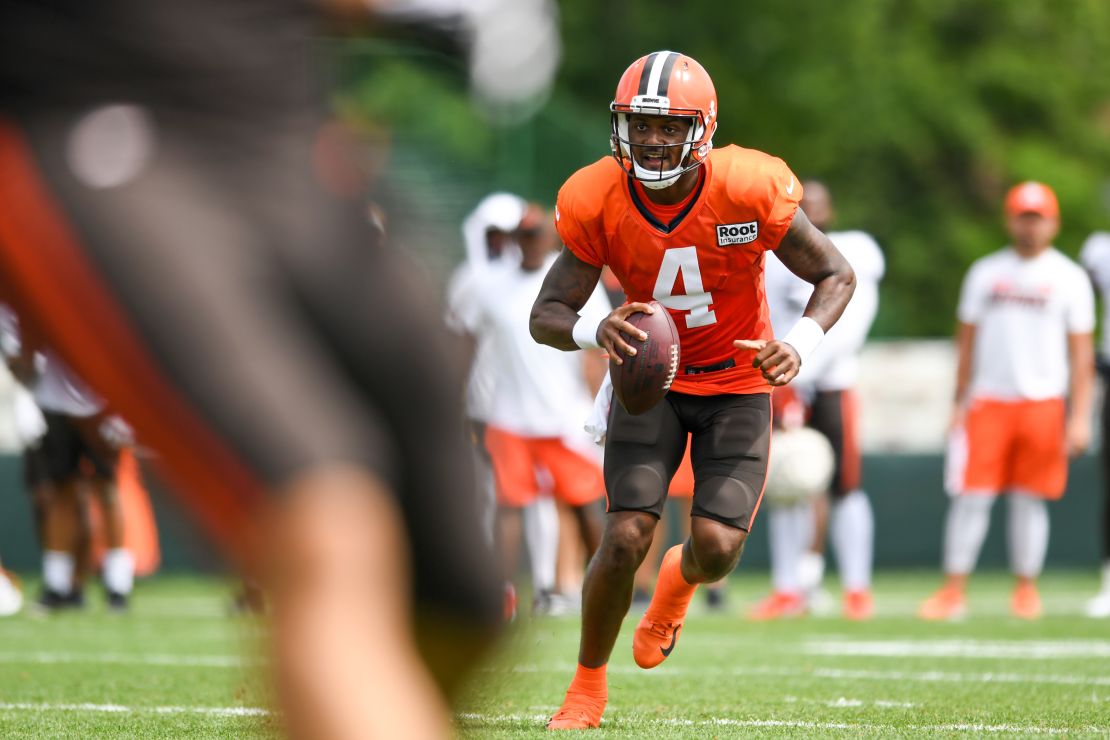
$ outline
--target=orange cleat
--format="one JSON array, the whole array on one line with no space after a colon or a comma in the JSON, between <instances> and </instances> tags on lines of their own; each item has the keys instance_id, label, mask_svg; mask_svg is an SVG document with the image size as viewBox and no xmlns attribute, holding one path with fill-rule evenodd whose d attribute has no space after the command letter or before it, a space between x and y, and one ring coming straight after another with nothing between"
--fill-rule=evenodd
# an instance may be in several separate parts
<instances>
[{"instance_id":1,"label":"orange cleat","mask_svg":"<svg viewBox=\"0 0 1110 740\"><path fill-rule=\"evenodd\" d=\"M1028 620L1035 620L1040 618L1043 614L1042 602L1036 585L1031 582L1022 582L1017 585L1012 595L1010 608L1013 616Z\"/></svg>"},{"instance_id":2,"label":"orange cleat","mask_svg":"<svg viewBox=\"0 0 1110 740\"><path fill-rule=\"evenodd\" d=\"M942 587L922 603L918 611L919 618L929 621L955 621L965 618L967 611L965 594L960 590L949 587Z\"/></svg>"},{"instance_id":3,"label":"orange cleat","mask_svg":"<svg viewBox=\"0 0 1110 740\"><path fill-rule=\"evenodd\" d=\"M633 636L633 657L641 668L650 669L662 663L673 651L690 603L698 585L686 581L681 571L683 545L675 545L666 552L661 563L655 591L651 603L637 626Z\"/></svg>"},{"instance_id":4,"label":"orange cleat","mask_svg":"<svg viewBox=\"0 0 1110 740\"><path fill-rule=\"evenodd\" d=\"M582 693L568 691L561 707L551 718L545 728L549 730L574 730L598 728L607 702L607 696L594 696Z\"/></svg>"},{"instance_id":5,"label":"orange cleat","mask_svg":"<svg viewBox=\"0 0 1110 740\"><path fill-rule=\"evenodd\" d=\"M843 598L843 615L846 619L854 621L865 621L871 619L874 614L874 604L870 590L845 591Z\"/></svg>"},{"instance_id":6,"label":"orange cleat","mask_svg":"<svg viewBox=\"0 0 1110 740\"><path fill-rule=\"evenodd\" d=\"M803 595L785 592L774 592L762 601L755 605L747 614L749 620L756 621L771 621L780 619L795 618L802 616L806 613L806 605Z\"/></svg>"},{"instance_id":7,"label":"orange cleat","mask_svg":"<svg viewBox=\"0 0 1110 740\"><path fill-rule=\"evenodd\" d=\"M678 634L684 623L655 622L645 613L634 632L633 641L633 656L637 665L645 669L653 668L663 662L671 653L676 645Z\"/></svg>"}]
</instances>

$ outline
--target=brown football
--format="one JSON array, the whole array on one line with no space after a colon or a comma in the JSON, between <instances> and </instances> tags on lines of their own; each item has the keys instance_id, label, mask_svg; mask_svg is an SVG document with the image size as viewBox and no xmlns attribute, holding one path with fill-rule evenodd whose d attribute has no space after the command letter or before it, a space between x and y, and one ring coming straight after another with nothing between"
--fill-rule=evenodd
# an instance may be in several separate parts
<instances>
[{"instance_id":1,"label":"brown football","mask_svg":"<svg viewBox=\"0 0 1110 740\"><path fill-rule=\"evenodd\" d=\"M624 364L618 365L610 358L610 373L616 398L631 415L639 415L654 407L663 397L669 389L679 368L680 354L678 330L668 310L656 301L650 303L655 313L649 314L639 312L631 314L626 320L647 334L646 339L642 340L622 334L623 339L638 351L634 356L623 356Z\"/></svg>"}]
</instances>

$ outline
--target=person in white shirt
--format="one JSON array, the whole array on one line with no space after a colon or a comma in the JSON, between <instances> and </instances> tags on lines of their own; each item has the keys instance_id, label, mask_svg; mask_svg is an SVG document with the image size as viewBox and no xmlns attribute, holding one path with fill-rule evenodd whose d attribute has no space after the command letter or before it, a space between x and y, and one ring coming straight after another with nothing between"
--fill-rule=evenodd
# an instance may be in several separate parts
<instances>
[{"instance_id":1,"label":"person in white shirt","mask_svg":"<svg viewBox=\"0 0 1110 740\"><path fill-rule=\"evenodd\" d=\"M599 383L606 369L601 351L586 354L566 353L535 342L530 333L529 315L544 279L556 256L550 230L542 228L542 211L531 210L522 222L517 240L522 255L519 264L485 272L460 317L479 343L487 343L492 359L492 384L485 441L491 458L498 502L497 532L506 583L510 583L517 567L522 527L529 523L521 514L548 489L558 499L572 506L590 556L600 540L601 516L595 505L605 492L602 472L590 438L581 428L593 405L591 383ZM529 537L536 598L547 599L555 585L556 538ZM598 287L583 311L601 321L612 310L604 291Z\"/></svg>"},{"instance_id":2,"label":"person in white shirt","mask_svg":"<svg viewBox=\"0 0 1110 740\"><path fill-rule=\"evenodd\" d=\"M33 495L43 549L43 590L36 606L47 611L83 605L82 570L79 566L88 556L89 523L80 486L87 480L102 506L107 551L104 558L102 573L109 608L117 611L126 610L134 579L134 559L124 544L124 516L116 484L116 472L121 448L132 443L129 425L107 412L106 403L51 350L25 338L17 315L5 305L0 305L0 350L19 381L26 384L38 413L39 434L26 434L25 462L26 482ZM93 471L87 476L81 472L82 462Z\"/></svg>"},{"instance_id":3,"label":"person in white shirt","mask_svg":"<svg viewBox=\"0 0 1110 740\"><path fill-rule=\"evenodd\" d=\"M1102 559L1100 592L1086 604L1086 614L1093 618L1110 618L1110 396L1110 321L1110 232L1095 232L1087 239L1080 252L1080 260L1101 296L1103 305L1102 338L1097 365L1103 384L1103 395L1101 415L1101 445L1100 454L1103 472L1103 506L1101 514L1101 547Z\"/></svg>"},{"instance_id":4,"label":"person in white shirt","mask_svg":"<svg viewBox=\"0 0 1110 740\"><path fill-rule=\"evenodd\" d=\"M1017 579L1010 606L1015 617L1037 619L1044 611L1036 585L1047 552L1049 525L1046 501L1059 499L1065 491L1069 456L1081 453L1089 444L1091 394L1094 372L1094 295L1085 271L1051 245L1059 229L1059 207L1053 190L1038 182L1025 182L1012 188L1006 198L1006 223L1013 245L976 260L963 280L958 311L956 394L946 474L951 501L946 522L943 561L945 581L942 587L921 605L918 615L927 620L957 619L966 613L966 586L988 530L991 506L998 495L1008 493L1008 539L1011 567Z\"/></svg>"},{"instance_id":5,"label":"person in white shirt","mask_svg":"<svg viewBox=\"0 0 1110 740\"><path fill-rule=\"evenodd\" d=\"M874 521L869 499L861 487L858 397L856 391L860 354L878 311L880 282L886 269L883 253L876 241L864 231L827 231L836 216L828 188L818 180L805 181L801 205L813 224L824 232L847 260L856 274L856 290L843 314L801 369L793 384L775 391L776 420L799 416L829 439L835 454L836 464L831 489L831 531L844 590L842 611L847 618L858 620L871 618L874 610L870 591ZM807 595L817 591L824 571L825 532L830 520L827 498L768 508L773 593L753 608L748 616L760 620L796 616L806 610ZM772 323L777 336L790 328L802 315L814 287L791 272L772 253L767 256L765 281Z\"/></svg>"},{"instance_id":6,"label":"person in white shirt","mask_svg":"<svg viewBox=\"0 0 1110 740\"><path fill-rule=\"evenodd\" d=\"M464 221L462 228L466 257L452 275L447 288L447 324L456 333L468 337L472 342L470 367L465 395L465 405L470 434L477 488L482 496L484 533L490 543L496 539L497 500L490 457L486 445L486 431L494 390L496 357L492 351L492 335L487 332L471 334L467 327L480 303L479 297L489 273L515 268L520 264L521 250L516 241L528 205L520 196L506 192L495 192L482 199ZM530 552L535 582L546 582L546 577L538 577L554 567L547 553L555 551L559 535L559 513L551 497L540 497L522 509L524 539ZM511 584L506 584L506 614L516 614L516 593ZM553 601L546 593L540 596L545 603Z\"/></svg>"},{"instance_id":7,"label":"person in white shirt","mask_svg":"<svg viewBox=\"0 0 1110 740\"><path fill-rule=\"evenodd\" d=\"M507 192L495 192L485 197L465 219L462 228L466 257L453 273L448 283L446 296L447 310L446 322L453 332L471 337L474 342L465 396L465 406L478 489L485 502L483 518L488 539L493 540L495 498L491 466L485 446L485 432L493 390L493 367L496 360L490 350L490 338L485 335L472 335L467 331L468 318L476 303L476 294L488 272L519 263L520 251L513 237L524 215L526 202L518 196Z\"/></svg>"}]
</instances>

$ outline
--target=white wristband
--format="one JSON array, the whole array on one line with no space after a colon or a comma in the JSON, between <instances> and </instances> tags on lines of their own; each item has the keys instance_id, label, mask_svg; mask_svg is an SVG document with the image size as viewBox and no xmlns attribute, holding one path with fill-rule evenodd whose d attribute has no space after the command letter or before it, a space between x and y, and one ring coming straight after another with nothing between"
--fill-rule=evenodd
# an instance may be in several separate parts
<instances>
[{"instance_id":1,"label":"white wristband","mask_svg":"<svg viewBox=\"0 0 1110 740\"><path fill-rule=\"evenodd\" d=\"M596 335L598 325L585 317L580 317L572 329L572 337L575 343L582 349L598 349L602 346L597 342Z\"/></svg>"},{"instance_id":2,"label":"white wristband","mask_svg":"<svg viewBox=\"0 0 1110 740\"><path fill-rule=\"evenodd\" d=\"M825 332L817 322L811 318L803 316L780 341L791 345L796 350L803 365L807 359L817 347L823 339Z\"/></svg>"}]
</instances>

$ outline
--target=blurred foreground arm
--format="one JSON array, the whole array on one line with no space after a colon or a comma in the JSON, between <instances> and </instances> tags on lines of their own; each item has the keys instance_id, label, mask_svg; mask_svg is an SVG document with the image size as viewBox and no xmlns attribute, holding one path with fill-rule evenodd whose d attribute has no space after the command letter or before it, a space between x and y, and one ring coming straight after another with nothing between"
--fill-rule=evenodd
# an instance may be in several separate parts
<instances>
[{"instance_id":1,"label":"blurred foreground arm","mask_svg":"<svg viewBox=\"0 0 1110 740\"><path fill-rule=\"evenodd\" d=\"M357 468L336 466L308 472L284 487L267 539L271 568L269 580L273 596L279 691L282 695L287 729L293 737L334 738L450 738L449 710L419 656L412 628L411 577L404 525L393 497L380 481Z\"/></svg>"}]
</instances>

